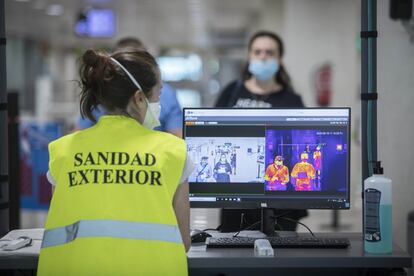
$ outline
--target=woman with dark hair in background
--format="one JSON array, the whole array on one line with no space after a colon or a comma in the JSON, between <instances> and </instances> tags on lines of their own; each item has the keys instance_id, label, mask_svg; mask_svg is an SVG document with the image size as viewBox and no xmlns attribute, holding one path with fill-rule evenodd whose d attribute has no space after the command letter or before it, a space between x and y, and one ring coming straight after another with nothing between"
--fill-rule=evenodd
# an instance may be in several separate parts
<instances>
[{"instance_id":1,"label":"woman with dark hair in background","mask_svg":"<svg viewBox=\"0 0 414 276\"><path fill-rule=\"evenodd\" d=\"M220 95L215 105L217 107L304 107L301 97L294 92L289 75L285 69L283 64L284 46L280 37L272 32L265 31L261 31L254 34L250 40L248 46L248 59L242 75L242 80L234 81L227 86Z\"/></svg>"},{"instance_id":2,"label":"woman with dark hair in background","mask_svg":"<svg viewBox=\"0 0 414 276\"><path fill-rule=\"evenodd\" d=\"M301 97L295 93L291 83L290 77L283 65L284 47L282 40L277 34L267 31L259 31L252 36L248 44L248 60L244 69L241 80L232 81L222 92L216 102L215 107L261 108L282 107L304 107ZM222 225L226 231L238 231L240 227L240 218L242 213L248 222L254 222L260 219L260 210L223 210L222 215ZM275 216L283 215L289 219L298 220L307 215L307 210L276 210ZM277 222L281 229L286 230L296 230L297 223L281 218Z\"/></svg>"},{"instance_id":3,"label":"woman with dark hair in background","mask_svg":"<svg viewBox=\"0 0 414 276\"><path fill-rule=\"evenodd\" d=\"M135 49L109 55L91 50L86 51L82 58L80 73L82 91L80 104L82 114L95 122L92 111L99 105L104 107L106 112L93 127L64 136L48 145L50 157L48 179L55 188L46 224L39 262L38 275L187 275L186 251L190 245L189 220L188 177L192 171L192 166L187 157L185 141L170 134L151 130L159 124L159 101L161 85L160 72L155 60L147 51Z\"/></svg>"}]
</instances>

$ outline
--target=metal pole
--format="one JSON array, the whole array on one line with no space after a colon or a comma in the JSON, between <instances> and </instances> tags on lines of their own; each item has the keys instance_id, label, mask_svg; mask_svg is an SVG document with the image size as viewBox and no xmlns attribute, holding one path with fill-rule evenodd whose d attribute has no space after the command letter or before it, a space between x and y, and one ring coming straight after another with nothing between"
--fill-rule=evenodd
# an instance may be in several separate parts
<instances>
[{"instance_id":1,"label":"metal pole","mask_svg":"<svg viewBox=\"0 0 414 276\"><path fill-rule=\"evenodd\" d=\"M16 90L8 93L8 114L9 118L8 123L9 124L8 128L9 154L9 195L10 203L9 207L10 211L10 230L16 229L20 228L20 178L19 145L20 141L19 132L19 117L18 98L19 94Z\"/></svg>"},{"instance_id":2,"label":"metal pole","mask_svg":"<svg viewBox=\"0 0 414 276\"><path fill-rule=\"evenodd\" d=\"M376 48L377 28L377 19L376 15L377 11L377 4L376 0L361 0L361 40L362 44L361 51L361 111L362 155L362 186L364 191L363 181L374 173L371 164L372 161L377 161L377 106L376 102L377 96L377 86L376 65L377 52Z\"/></svg>"},{"instance_id":3,"label":"metal pole","mask_svg":"<svg viewBox=\"0 0 414 276\"><path fill-rule=\"evenodd\" d=\"M6 81L6 59L5 50L6 46L5 29L5 5L4 1L0 1L0 235L9 232L9 196L8 173L8 127L7 120L8 122L7 104Z\"/></svg>"}]
</instances>

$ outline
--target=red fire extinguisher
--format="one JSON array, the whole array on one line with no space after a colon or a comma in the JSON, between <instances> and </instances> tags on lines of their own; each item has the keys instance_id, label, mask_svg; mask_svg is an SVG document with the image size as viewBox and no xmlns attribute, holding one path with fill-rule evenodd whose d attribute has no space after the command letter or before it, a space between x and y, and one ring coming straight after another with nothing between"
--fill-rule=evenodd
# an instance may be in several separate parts
<instances>
[{"instance_id":1,"label":"red fire extinguisher","mask_svg":"<svg viewBox=\"0 0 414 276\"><path fill-rule=\"evenodd\" d=\"M317 104L320 106L329 106L331 101L332 87L332 68L331 64L327 63L326 63L317 68L315 76L315 87Z\"/></svg>"}]
</instances>

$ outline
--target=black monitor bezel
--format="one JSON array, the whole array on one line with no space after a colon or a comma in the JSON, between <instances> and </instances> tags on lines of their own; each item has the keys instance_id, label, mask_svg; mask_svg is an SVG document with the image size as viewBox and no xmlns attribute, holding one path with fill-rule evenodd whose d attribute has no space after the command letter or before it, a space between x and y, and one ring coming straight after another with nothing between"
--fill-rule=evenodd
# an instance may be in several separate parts
<instances>
[{"instance_id":1,"label":"black monitor bezel","mask_svg":"<svg viewBox=\"0 0 414 276\"><path fill-rule=\"evenodd\" d=\"M350 171L351 149L351 107L317 107L289 108L291 107L283 108L242 108L222 107L214 108L199 107L195 108L183 108L183 121L182 136L185 141L185 116L186 110L209 110L213 109L232 110L244 110L248 109L261 110L259 109L268 110L270 109L275 110L295 110L300 109L311 110L320 109L325 110L340 109L344 109L348 110L349 117L348 126L348 160L347 164L348 168L347 173L347 191L346 202L331 202L323 201L325 202L312 203L311 199L307 199L300 204L294 204L292 199L280 200L268 200L264 199L253 202L245 201L235 202L237 201L212 201L214 202L206 201L207 202L199 201L190 201L190 208L223 208L246 209L268 208L283 209L323 209L340 210L342 209L347 210L351 208L350 203L351 186L350 183Z\"/></svg>"}]
</instances>

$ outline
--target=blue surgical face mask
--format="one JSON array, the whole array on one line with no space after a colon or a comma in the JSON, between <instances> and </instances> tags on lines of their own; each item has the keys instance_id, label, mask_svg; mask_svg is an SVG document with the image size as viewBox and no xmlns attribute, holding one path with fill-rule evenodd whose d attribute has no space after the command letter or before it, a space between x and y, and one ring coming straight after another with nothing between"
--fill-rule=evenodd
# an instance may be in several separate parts
<instances>
[{"instance_id":1,"label":"blue surgical face mask","mask_svg":"<svg viewBox=\"0 0 414 276\"><path fill-rule=\"evenodd\" d=\"M278 72L279 68L279 64L277 60L275 59L269 59L264 61L258 60L251 60L249 63L248 71L252 74L259 80L266 81L264 80L269 80Z\"/></svg>"}]
</instances>

